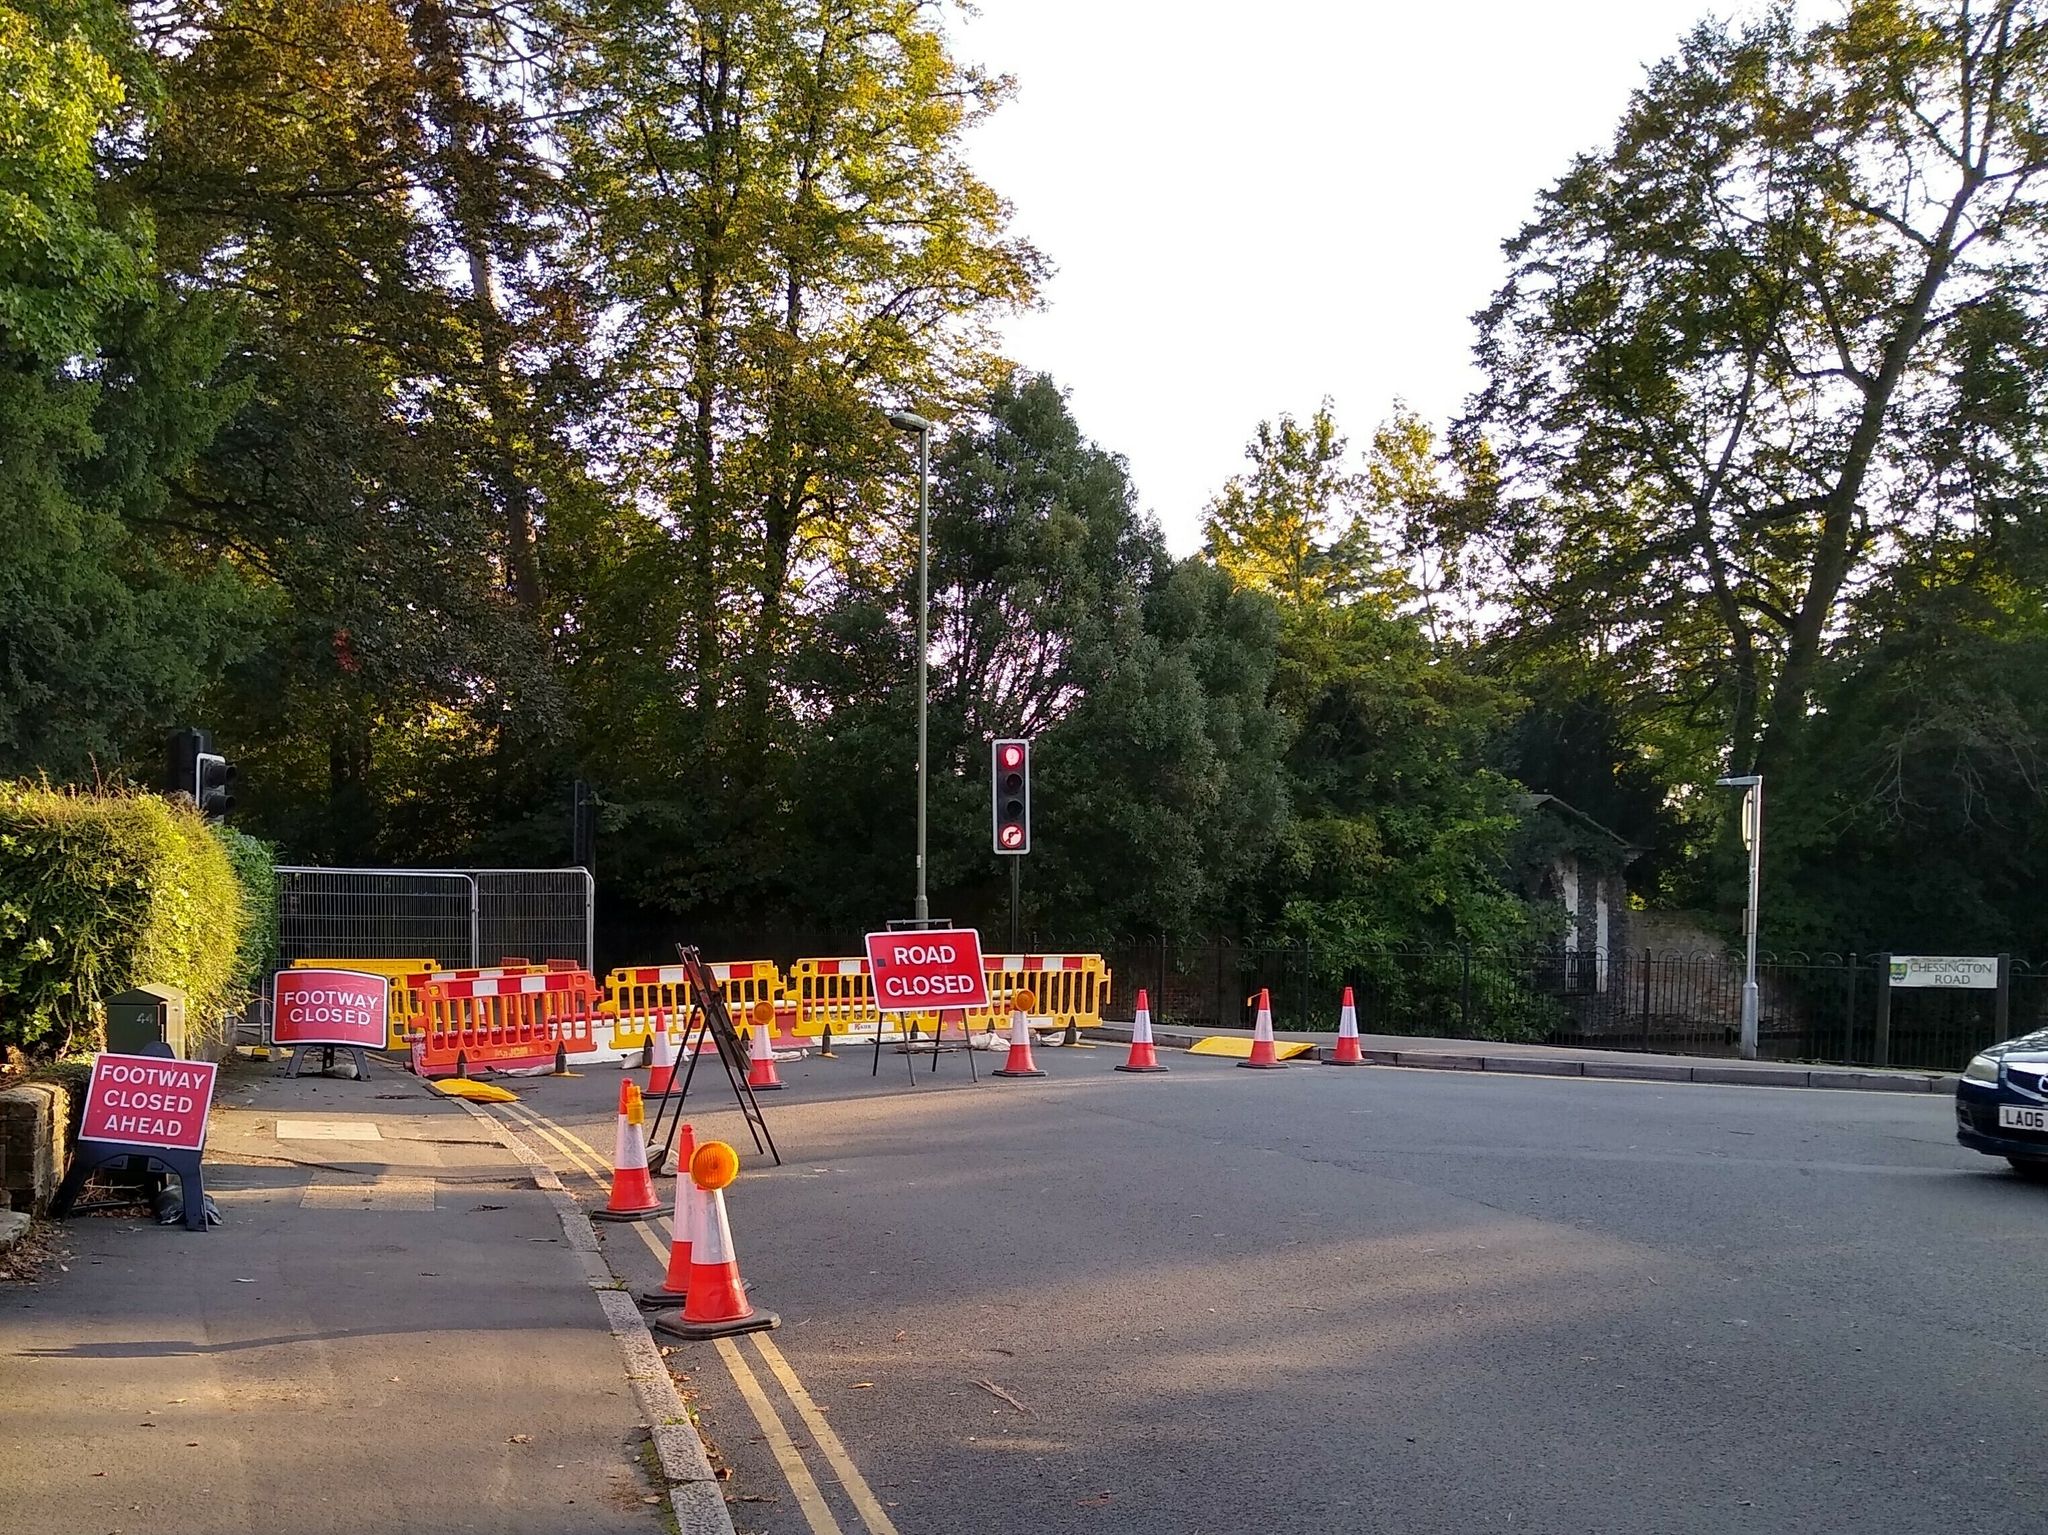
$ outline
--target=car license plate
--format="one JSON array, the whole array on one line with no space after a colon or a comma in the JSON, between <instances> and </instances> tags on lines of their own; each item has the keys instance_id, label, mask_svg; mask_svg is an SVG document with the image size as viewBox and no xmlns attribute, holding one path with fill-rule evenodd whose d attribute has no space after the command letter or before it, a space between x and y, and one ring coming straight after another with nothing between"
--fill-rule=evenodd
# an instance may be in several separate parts
<instances>
[{"instance_id":1,"label":"car license plate","mask_svg":"<svg viewBox=\"0 0 2048 1535\"><path fill-rule=\"evenodd\" d=\"M1999 1127L2048 1133L2048 1107L2000 1105L1998 1117Z\"/></svg>"}]
</instances>

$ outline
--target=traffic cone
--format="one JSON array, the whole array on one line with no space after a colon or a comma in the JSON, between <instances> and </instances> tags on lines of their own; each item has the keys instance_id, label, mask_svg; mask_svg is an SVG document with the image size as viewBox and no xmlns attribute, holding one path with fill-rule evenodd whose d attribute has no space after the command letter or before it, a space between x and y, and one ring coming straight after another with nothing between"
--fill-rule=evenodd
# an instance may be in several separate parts
<instances>
[{"instance_id":1,"label":"traffic cone","mask_svg":"<svg viewBox=\"0 0 2048 1535\"><path fill-rule=\"evenodd\" d=\"M1045 1071L1035 1067L1025 1010L1020 1007L1013 1010L1009 1050L1005 1065L992 1073L996 1078L1032 1078L1046 1076Z\"/></svg>"},{"instance_id":2,"label":"traffic cone","mask_svg":"<svg viewBox=\"0 0 2048 1535\"><path fill-rule=\"evenodd\" d=\"M613 1176L606 1209L593 1212L593 1219L611 1221L642 1220L658 1214L661 1208L649 1173L644 1132L644 1108L641 1091L635 1082L621 1081Z\"/></svg>"},{"instance_id":3,"label":"traffic cone","mask_svg":"<svg viewBox=\"0 0 2048 1535\"><path fill-rule=\"evenodd\" d=\"M757 1003L751 1017L750 1037L751 1054L747 1085L751 1091L780 1090L784 1087L777 1074L772 1044L773 1003Z\"/></svg>"},{"instance_id":4,"label":"traffic cone","mask_svg":"<svg viewBox=\"0 0 2048 1535\"><path fill-rule=\"evenodd\" d=\"M670 1020L657 1013L654 1017L650 1029L650 1047L651 1053L650 1076L645 1096L649 1098L666 1098L672 1094L674 1086L675 1064L674 1052L670 1035Z\"/></svg>"},{"instance_id":5,"label":"traffic cone","mask_svg":"<svg viewBox=\"0 0 2048 1535\"><path fill-rule=\"evenodd\" d=\"M690 1123L678 1125L676 1144L677 1166L684 1171L676 1180L670 1251L665 1277L659 1285L630 1287L635 1300L642 1306L652 1307L679 1304L686 1298L695 1226L696 1188L687 1171L695 1149L694 1132Z\"/></svg>"},{"instance_id":6,"label":"traffic cone","mask_svg":"<svg viewBox=\"0 0 2048 1535\"><path fill-rule=\"evenodd\" d=\"M737 1172L738 1155L727 1143L711 1141L698 1148L690 1159L685 1180L691 1185L696 1214L683 1310L663 1314L652 1323L654 1330L692 1341L779 1327L779 1315L753 1309L740 1274L723 1194Z\"/></svg>"},{"instance_id":7,"label":"traffic cone","mask_svg":"<svg viewBox=\"0 0 2048 1535\"><path fill-rule=\"evenodd\" d=\"M1241 1067L1264 1069L1282 1069L1286 1064L1277 1057L1271 1017L1269 990L1261 987L1258 998L1254 1035L1250 1057L1237 1063Z\"/></svg>"},{"instance_id":8,"label":"traffic cone","mask_svg":"<svg viewBox=\"0 0 2048 1535\"><path fill-rule=\"evenodd\" d=\"M1366 1065L1361 1049L1352 986L1346 985L1343 991L1338 1032L1333 1053L1324 1058L1327 1065Z\"/></svg>"},{"instance_id":9,"label":"traffic cone","mask_svg":"<svg viewBox=\"0 0 2048 1535\"><path fill-rule=\"evenodd\" d=\"M1137 994L1129 1056L1126 1062L1114 1067L1117 1071L1135 1073L1162 1073L1169 1069L1158 1062L1152 1037L1150 1013L1147 992L1141 988Z\"/></svg>"}]
</instances>

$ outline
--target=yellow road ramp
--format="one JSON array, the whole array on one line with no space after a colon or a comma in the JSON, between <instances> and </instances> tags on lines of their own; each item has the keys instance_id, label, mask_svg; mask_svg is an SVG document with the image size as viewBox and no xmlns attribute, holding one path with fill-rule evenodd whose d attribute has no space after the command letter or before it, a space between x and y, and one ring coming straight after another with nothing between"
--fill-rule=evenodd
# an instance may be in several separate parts
<instances>
[{"instance_id":1,"label":"yellow road ramp","mask_svg":"<svg viewBox=\"0 0 2048 1535\"><path fill-rule=\"evenodd\" d=\"M447 1078L433 1081L429 1084L440 1093L477 1102L494 1103L517 1102L517 1095L504 1087L492 1083L466 1078Z\"/></svg>"},{"instance_id":2,"label":"yellow road ramp","mask_svg":"<svg viewBox=\"0 0 2048 1535\"><path fill-rule=\"evenodd\" d=\"M1249 1037L1230 1035L1207 1036L1188 1048L1188 1053L1240 1059L1247 1059L1251 1057L1255 1041ZM1286 1060L1305 1054L1314 1048L1313 1042L1275 1042L1271 1046L1276 1059Z\"/></svg>"}]
</instances>

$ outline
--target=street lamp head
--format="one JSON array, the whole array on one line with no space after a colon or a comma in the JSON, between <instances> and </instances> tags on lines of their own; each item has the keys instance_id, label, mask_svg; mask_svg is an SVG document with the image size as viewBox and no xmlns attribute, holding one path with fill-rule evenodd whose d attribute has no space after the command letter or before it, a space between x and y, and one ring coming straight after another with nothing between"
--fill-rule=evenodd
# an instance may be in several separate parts
<instances>
[{"instance_id":1,"label":"street lamp head","mask_svg":"<svg viewBox=\"0 0 2048 1535\"><path fill-rule=\"evenodd\" d=\"M1717 786L1728 787L1754 787L1761 783L1761 775L1755 774L1722 777L1716 780Z\"/></svg>"},{"instance_id":2,"label":"street lamp head","mask_svg":"<svg viewBox=\"0 0 2048 1535\"><path fill-rule=\"evenodd\" d=\"M887 418L891 424L903 430L927 433L932 430L932 422L909 411L898 410L887 412Z\"/></svg>"}]
</instances>

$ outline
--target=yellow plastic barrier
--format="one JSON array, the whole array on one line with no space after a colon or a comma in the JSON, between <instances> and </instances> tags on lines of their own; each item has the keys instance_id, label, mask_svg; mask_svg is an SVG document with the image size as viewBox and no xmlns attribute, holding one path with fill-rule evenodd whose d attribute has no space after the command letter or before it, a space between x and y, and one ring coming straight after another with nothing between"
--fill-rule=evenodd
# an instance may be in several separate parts
<instances>
[{"instance_id":1,"label":"yellow plastic barrier","mask_svg":"<svg viewBox=\"0 0 2048 1535\"><path fill-rule=\"evenodd\" d=\"M1010 1020L1005 999L1020 989L1032 992L1037 1006L1031 1017L1059 1027L1091 1028L1099 1026L1110 996L1111 974L1100 954L1036 954L1032 955L984 955L983 961L992 1008L987 1012L969 1012L969 1023L978 1028L1007 1029Z\"/></svg>"},{"instance_id":2,"label":"yellow plastic barrier","mask_svg":"<svg viewBox=\"0 0 2048 1535\"><path fill-rule=\"evenodd\" d=\"M681 966L619 967L608 974L599 1019L611 1019L613 1048L624 1051L644 1047L656 1017L685 1019L696 1001ZM709 962L711 977L719 984L735 1022L743 1026L755 1002L779 1003L783 998L784 983L776 966L770 961Z\"/></svg>"},{"instance_id":3,"label":"yellow plastic barrier","mask_svg":"<svg viewBox=\"0 0 2048 1535\"><path fill-rule=\"evenodd\" d=\"M1070 1023L1080 1028L1098 1027L1110 993L1111 974L1099 954L1057 955L984 955L983 964L992 1006L986 1010L967 1010L966 1021L972 1030L1007 1029L1009 1024L1008 997L1022 988L1033 992L1037 1002L1033 1017L1064 1029ZM797 960L785 984L795 1006L794 1034L816 1037L829 1025L834 1036L872 1034L881 1025L865 958L837 957ZM919 1028L929 1030L938 1020L937 1013L912 1015Z\"/></svg>"},{"instance_id":4,"label":"yellow plastic barrier","mask_svg":"<svg viewBox=\"0 0 2048 1535\"><path fill-rule=\"evenodd\" d=\"M795 1002L794 1034L817 1037L829 1029L836 1037L874 1032L881 1027L881 1016L874 1002L867 960L858 957L801 958L792 967L785 987Z\"/></svg>"}]
</instances>

